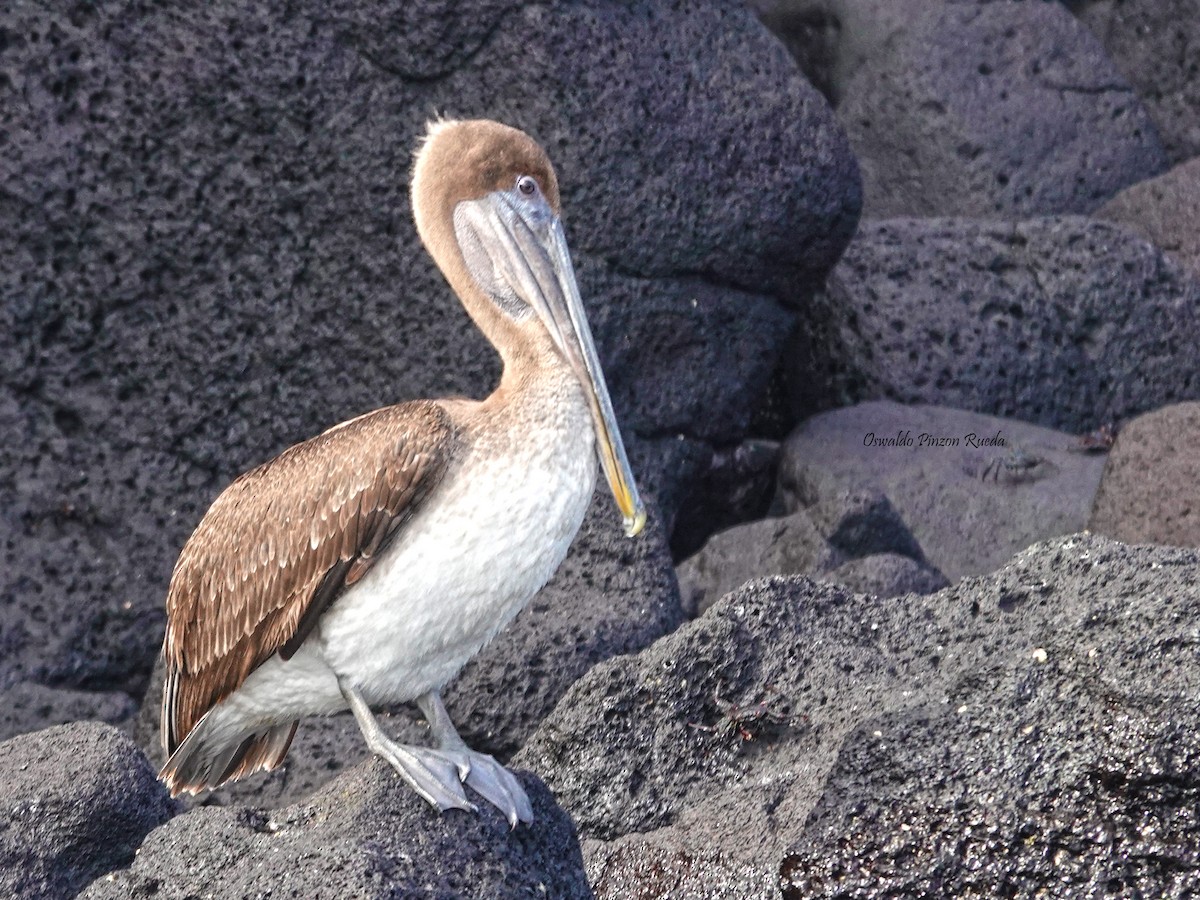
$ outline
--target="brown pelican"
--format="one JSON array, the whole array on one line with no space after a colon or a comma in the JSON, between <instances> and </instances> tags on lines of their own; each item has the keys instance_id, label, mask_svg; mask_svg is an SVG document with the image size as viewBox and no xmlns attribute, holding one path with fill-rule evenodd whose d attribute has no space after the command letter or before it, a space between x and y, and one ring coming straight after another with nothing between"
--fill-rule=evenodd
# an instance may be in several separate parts
<instances>
[{"instance_id":1,"label":"brown pelican","mask_svg":"<svg viewBox=\"0 0 1200 900\"><path fill-rule=\"evenodd\" d=\"M516 778L491 757L469 749L458 735L439 696L442 688L545 585L564 557L594 492L598 457L630 536L640 532L646 518L621 439L577 287L560 219L557 179L545 152L525 133L491 121L442 121L431 125L412 172L412 203L419 236L474 321L500 353L504 365L501 383L486 400L425 400L387 407L336 426L238 478L216 499L181 552L168 589L162 736L169 759L159 776L174 794L210 789L282 763L300 718L351 709L370 748L437 809L475 809L463 790L464 783L504 812L510 823L533 820L529 800ZM430 725L434 747L402 746L385 736L370 707L415 700Z\"/></svg>"}]
</instances>

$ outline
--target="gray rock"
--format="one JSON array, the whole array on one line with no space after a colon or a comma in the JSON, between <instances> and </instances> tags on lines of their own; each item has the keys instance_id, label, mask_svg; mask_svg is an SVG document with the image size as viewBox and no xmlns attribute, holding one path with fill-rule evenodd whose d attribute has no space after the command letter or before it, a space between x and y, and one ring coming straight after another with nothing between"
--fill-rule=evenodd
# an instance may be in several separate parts
<instances>
[{"instance_id":1,"label":"gray rock","mask_svg":"<svg viewBox=\"0 0 1200 900\"><path fill-rule=\"evenodd\" d=\"M843 585L857 593L869 594L882 598L894 597L909 593L930 594L949 586L949 582L942 573L908 556L892 553L879 553L848 561L829 572L816 576L818 580Z\"/></svg>"},{"instance_id":2,"label":"gray rock","mask_svg":"<svg viewBox=\"0 0 1200 900\"><path fill-rule=\"evenodd\" d=\"M777 877L744 862L731 859L727 855L702 850L666 849L632 835L610 842L590 840L583 843L583 851L589 879L598 900L626 900L631 897L679 900L777 900L780 891Z\"/></svg>"},{"instance_id":3,"label":"gray rock","mask_svg":"<svg viewBox=\"0 0 1200 900\"><path fill-rule=\"evenodd\" d=\"M1058 3L992 2L946 3L902 4L871 31L879 40L868 40L869 52L843 90L838 112L860 162L864 188L864 216L875 218L948 215L1013 218L1042 214L1088 213L1124 187L1165 170L1166 157L1154 125L1130 84L1120 75L1097 40ZM895 4L865 3L866 12ZM908 20L897 28L896 17Z\"/></svg>"},{"instance_id":4,"label":"gray rock","mask_svg":"<svg viewBox=\"0 0 1200 900\"><path fill-rule=\"evenodd\" d=\"M699 467L680 503L671 535L671 549L675 558L685 558L696 552L710 535L738 524L760 518L768 512L774 492L780 444L772 440L751 439L731 447L721 448L709 454L705 464Z\"/></svg>"},{"instance_id":5,"label":"gray rock","mask_svg":"<svg viewBox=\"0 0 1200 900\"><path fill-rule=\"evenodd\" d=\"M110 726L89 722L55 727L0 742L0 771L3 775L4 800L0 808L0 895L16 898L71 898L96 877L131 862L145 835L172 815L174 808L144 757L129 739Z\"/></svg>"},{"instance_id":6,"label":"gray rock","mask_svg":"<svg viewBox=\"0 0 1200 900\"><path fill-rule=\"evenodd\" d=\"M1142 235L1195 276L1200 279L1200 158L1179 164L1161 176L1134 185L1121 192L1094 213L1095 217L1120 224Z\"/></svg>"},{"instance_id":7,"label":"gray rock","mask_svg":"<svg viewBox=\"0 0 1200 900\"><path fill-rule=\"evenodd\" d=\"M79 720L96 720L120 727L131 723L137 711L137 703L128 695L121 692L94 692L52 687L31 682L20 682L0 692L0 742L17 735Z\"/></svg>"},{"instance_id":8,"label":"gray rock","mask_svg":"<svg viewBox=\"0 0 1200 900\"><path fill-rule=\"evenodd\" d=\"M23 102L0 104L0 258L0 469L13 476L0 484L1 593L11 601L0 623L0 682L38 680L94 689L141 691L159 646L164 591L178 550L208 504L233 476L330 425L378 406L414 397L485 393L497 377L497 360L457 307L414 235L406 189L411 152L430 114L499 116L543 140L560 171L570 240L617 406L631 440L738 441L793 316L767 293L818 284L852 232L860 203L855 163L831 111L751 14L733 5L443 3L307 3L282 17L272 8L225 0L168 13L107 6L7 6L1 14L0 88ZM676 470L651 474L669 500ZM620 573L591 570L597 581L621 581Z\"/></svg>"},{"instance_id":9,"label":"gray rock","mask_svg":"<svg viewBox=\"0 0 1200 900\"><path fill-rule=\"evenodd\" d=\"M1126 872L1147 896L1177 896L1194 883L1200 834L1200 676L1192 634L1200 609L1200 552L1127 546L1086 534L1036 544L991 576L971 579L933 595L879 600L797 578L758 580L723 598L703 616L638 654L603 662L576 684L519 755L518 762L542 774L587 839L613 841L632 835L658 849L644 856L643 884L655 882L654 861L673 852L719 854L773 876L789 855L788 875L827 853L814 870L832 874L812 891L840 897L838 872L882 896L911 882L936 895L938 874L967 892L974 872L982 872L989 896L1014 883L1022 895L1057 892L1062 839L1079 843L1063 862L1072 881L1089 885ZM886 853L887 846L913 848L907 855ZM945 852L966 840L969 853Z\"/></svg>"},{"instance_id":10,"label":"gray rock","mask_svg":"<svg viewBox=\"0 0 1200 900\"><path fill-rule=\"evenodd\" d=\"M945 578L927 568L920 545L887 497L877 490L825 485L799 504L793 501L790 514L746 523L713 535L697 553L680 564L677 570L684 613L692 617L703 612L726 593L752 579L778 575L808 575L816 577L840 570L848 560L883 554L899 554L908 557L934 581Z\"/></svg>"},{"instance_id":11,"label":"gray rock","mask_svg":"<svg viewBox=\"0 0 1200 900\"><path fill-rule=\"evenodd\" d=\"M627 440L627 450L643 494L659 510L664 531L673 538L680 522L680 514L686 507L697 481L702 479L714 454L712 447L708 443L678 434L669 437Z\"/></svg>"},{"instance_id":12,"label":"gray rock","mask_svg":"<svg viewBox=\"0 0 1200 900\"><path fill-rule=\"evenodd\" d=\"M1042 662L1031 656L1001 672L963 679L943 702L882 715L852 733L805 828L780 866L785 900L808 898L887 898L899 896L1071 896L1186 897L1200 891L1200 749L1190 726L1200 715L1195 699L1156 696L1149 712L1126 694L1115 710L1096 695L1095 673L1105 665L1086 666L1070 652Z\"/></svg>"},{"instance_id":13,"label":"gray rock","mask_svg":"<svg viewBox=\"0 0 1200 900\"><path fill-rule=\"evenodd\" d=\"M498 811L485 804L477 815L456 811L438 815L382 761L375 760L342 775L307 803L272 812L245 808L198 808L178 817L149 835L132 866L93 883L81 896L93 900L154 896L168 900L202 896L226 897L289 896L312 898L394 898L591 897L577 840L570 822L541 782L525 773L520 776L532 802L536 819L532 825L511 829Z\"/></svg>"},{"instance_id":14,"label":"gray rock","mask_svg":"<svg viewBox=\"0 0 1200 900\"><path fill-rule=\"evenodd\" d=\"M838 487L832 490L817 489L805 496L801 502L831 546L851 558L883 553L896 553L924 562L924 556L919 543L908 528L901 515L883 493L875 489L855 485Z\"/></svg>"},{"instance_id":15,"label":"gray rock","mask_svg":"<svg viewBox=\"0 0 1200 900\"><path fill-rule=\"evenodd\" d=\"M698 552L681 563L677 570L683 612L690 617L701 614L723 596L751 579L775 575L823 573L834 569L845 560L845 556L829 544L808 513L802 510L789 516L768 518L733 527L712 536Z\"/></svg>"},{"instance_id":16,"label":"gray rock","mask_svg":"<svg viewBox=\"0 0 1200 900\"><path fill-rule=\"evenodd\" d=\"M1089 519L1089 530L1128 543L1149 543L1200 548L1200 427L1200 403L1192 402L1170 406L1137 418L1123 426L1108 458Z\"/></svg>"},{"instance_id":17,"label":"gray rock","mask_svg":"<svg viewBox=\"0 0 1200 900\"><path fill-rule=\"evenodd\" d=\"M1071 217L1030 220L1012 225L960 219L898 220L865 224L831 277L827 289L801 321L795 349L789 356L797 407L809 411L886 397L903 402L953 406L1081 433L1172 402L1200 397L1200 284L1141 237L1109 224Z\"/></svg>"},{"instance_id":18,"label":"gray rock","mask_svg":"<svg viewBox=\"0 0 1200 900\"><path fill-rule=\"evenodd\" d=\"M786 509L803 511L827 498L851 491L884 494L931 564L953 582L964 576L992 572L1015 553L1039 540L1085 529L1104 465L1104 456L1074 451L1075 437L1026 423L933 406L906 406L889 401L876 401L818 415L802 423L783 446L779 476L781 497Z\"/></svg>"},{"instance_id":19,"label":"gray rock","mask_svg":"<svg viewBox=\"0 0 1200 900\"><path fill-rule=\"evenodd\" d=\"M930 0L750 0L749 5L755 9L761 21L777 35L795 58L806 75L836 107L840 103L850 79L868 60L881 53L889 40L906 29L922 12L931 6Z\"/></svg>"},{"instance_id":20,"label":"gray rock","mask_svg":"<svg viewBox=\"0 0 1200 900\"><path fill-rule=\"evenodd\" d=\"M741 4L687 0L673 7L642 0L633 4L598 0L588 4L526 5L510 16L470 68L449 83L443 96L478 110L508 111L559 149L551 152L568 186L563 206L590 220L572 239L572 249L618 263L618 270L646 275L700 274L758 292L768 285L790 295L798 286L818 284L854 232L861 198L857 163L840 125L822 96L805 81L785 51Z\"/></svg>"},{"instance_id":21,"label":"gray rock","mask_svg":"<svg viewBox=\"0 0 1200 900\"><path fill-rule=\"evenodd\" d=\"M1200 4L1193 0L1074 0L1071 4L1082 22L1100 39L1113 63L1134 86L1155 121L1170 159L1175 163L1200 154L1200 54Z\"/></svg>"}]
</instances>

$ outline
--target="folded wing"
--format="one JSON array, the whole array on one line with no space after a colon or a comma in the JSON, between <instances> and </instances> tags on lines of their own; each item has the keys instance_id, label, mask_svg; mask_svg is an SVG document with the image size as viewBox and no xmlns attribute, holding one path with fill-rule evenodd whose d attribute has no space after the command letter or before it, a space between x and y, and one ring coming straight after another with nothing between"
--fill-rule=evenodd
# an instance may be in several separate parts
<instances>
[{"instance_id":1,"label":"folded wing","mask_svg":"<svg viewBox=\"0 0 1200 900\"><path fill-rule=\"evenodd\" d=\"M162 743L171 755L205 713L239 687L254 669L277 652L285 659L295 653L323 613L347 587L361 579L441 480L456 445L456 433L445 410L435 403L424 401L384 408L326 431L238 478L215 501L183 549L173 573L167 600L168 623L163 648L166 671L162 716Z\"/></svg>"}]
</instances>

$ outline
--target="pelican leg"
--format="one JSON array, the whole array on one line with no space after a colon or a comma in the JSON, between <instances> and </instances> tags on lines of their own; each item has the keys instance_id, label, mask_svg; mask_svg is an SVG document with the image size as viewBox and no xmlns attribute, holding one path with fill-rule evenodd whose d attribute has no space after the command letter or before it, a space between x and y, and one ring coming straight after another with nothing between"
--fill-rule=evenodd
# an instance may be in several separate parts
<instances>
[{"instance_id":1,"label":"pelican leg","mask_svg":"<svg viewBox=\"0 0 1200 900\"><path fill-rule=\"evenodd\" d=\"M386 736L362 696L340 678L339 687L361 730L371 751L389 763L418 794L441 811L454 808L477 812L476 807L467 800L461 784L461 767L454 761L432 751L398 744Z\"/></svg>"},{"instance_id":2,"label":"pelican leg","mask_svg":"<svg viewBox=\"0 0 1200 900\"><path fill-rule=\"evenodd\" d=\"M533 822L533 812L528 796L515 776L489 755L471 750L459 736L437 691L431 691L415 701L430 724L432 736L438 747L438 754L455 764L463 774L464 783L505 814L514 829L519 821L527 824Z\"/></svg>"}]
</instances>

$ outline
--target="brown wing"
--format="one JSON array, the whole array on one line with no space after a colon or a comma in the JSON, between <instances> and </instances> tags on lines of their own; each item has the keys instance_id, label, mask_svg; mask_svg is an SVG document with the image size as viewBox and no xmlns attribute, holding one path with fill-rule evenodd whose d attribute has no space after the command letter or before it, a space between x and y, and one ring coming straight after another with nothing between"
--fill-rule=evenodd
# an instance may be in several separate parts
<instances>
[{"instance_id":1,"label":"brown wing","mask_svg":"<svg viewBox=\"0 0 1200 900\"><path fill-rule=\"evenodd\" d=\"M239 477L216 499L185 546L174 569L167 599L168 624L163 649L166 671L162 721L163 745L170 755L205 713L236 689L256 667L278 651L286 658L297 650L322 613L344 589L359 579L441 478L457 440L447 412L430 401L388 407L343 424L286 451L273 460Z\"/></svg>"}]
</instances>

